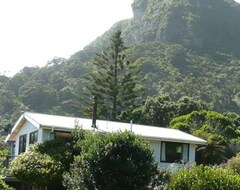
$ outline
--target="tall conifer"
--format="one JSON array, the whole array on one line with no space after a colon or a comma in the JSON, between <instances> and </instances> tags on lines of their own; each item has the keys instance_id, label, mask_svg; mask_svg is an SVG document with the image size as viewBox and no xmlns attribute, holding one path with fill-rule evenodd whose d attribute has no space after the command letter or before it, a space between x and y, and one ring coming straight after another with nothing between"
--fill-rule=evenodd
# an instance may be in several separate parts
<instances>
[{"instance_id":1,"label":"tall conifer","mask_svg":"<svg viewBox=\"0 0 240 190\"><path fill-rule=\"evenodd\" d=\"M130 119L131 112L137 105L138 99L141 97L143 90L141 83L142 80L140 75L140 71L137 67L136 63L128 61L124 52L127 49L124 44L123 39L121 36L121 31L117 31L111 36L110 43L106 51L96 55L93 61L94 67L94 71L92 72L86 77L87 81L86 87L88 96L98 96L98 117L111 120L126 120Z\"/></svg>"}]
</instances>

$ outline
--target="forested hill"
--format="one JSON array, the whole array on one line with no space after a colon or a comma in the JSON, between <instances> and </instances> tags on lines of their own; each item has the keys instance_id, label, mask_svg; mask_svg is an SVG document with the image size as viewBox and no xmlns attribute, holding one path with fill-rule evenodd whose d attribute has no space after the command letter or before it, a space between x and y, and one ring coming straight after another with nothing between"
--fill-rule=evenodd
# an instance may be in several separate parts
<instances>
[{"instance_id":1,"label":"forested hill","mask_svg":"<svg viewBox=\"0 0 240 190\"><path fill-rule=\"evenodd\" d=\"M50 62L43 68L32 68L26 67L20 72L11 78L0 76L0 122L1 126L8 130L9 122L14 121L19 115L20 111L30 110L31 111L69 115L79 115L79 111L73 108L74 102L78 101L84 89L84 77L93 69L92 62L92 58L98 53L104 50L109 42L109 38L114 31L121 30L126 44L129 48L125 51L129 60L135 60L142 72L142 76L146 78L144 85L146 91L144 99L148 96L163 95L168 94L171 98L173 102L184 96L189 96L196 100L203 100L207 102L212 109L221 112L233 112L240 113L240 15L240 5L231 0L134 0L132 7L134 15L132 19L121 21L117 23L108 31L100 37L80 51L76 53L69 59L56 58Z\"/></svg>"}]
</instances>

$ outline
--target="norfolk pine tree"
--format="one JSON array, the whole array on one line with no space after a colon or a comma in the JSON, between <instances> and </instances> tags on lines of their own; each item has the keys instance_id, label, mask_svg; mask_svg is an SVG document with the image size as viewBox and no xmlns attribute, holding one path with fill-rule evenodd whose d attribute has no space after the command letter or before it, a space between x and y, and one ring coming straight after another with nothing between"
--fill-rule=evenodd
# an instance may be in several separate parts
<instances>
[{"instance_id":1,"label":"norfolk pine tree","mask_svg":"<svg viewBox=\"0 0 240 190\"><path fill-rule=\"evenodd\" d=\"M128 61L125 56L124 51L127 49L124 45L123 39L121 36L121 31L117 31L111 36L110 43L106 51L96 55L93 61L94 71L89 74L86 78L87 83L86 85L87 93L88 97L93 96L98 96L98 115L100 118L112 120L130 120L132 110L137 106L139 99L141 99L143 93L143 89L142 84L143 80L140 75L140 71L137 67L136 63Z\"/></svg>"}]
</instances>

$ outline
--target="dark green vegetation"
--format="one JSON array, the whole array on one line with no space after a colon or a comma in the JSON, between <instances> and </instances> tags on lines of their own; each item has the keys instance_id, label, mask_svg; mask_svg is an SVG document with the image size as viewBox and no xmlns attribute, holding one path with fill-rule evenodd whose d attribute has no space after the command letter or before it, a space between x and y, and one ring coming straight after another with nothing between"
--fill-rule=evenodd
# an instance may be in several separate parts
<instances>
[{"instance_id":1,"label":"dark green vegetation","mask_svg":"<svg viewBox=\"0 0 240 190\"><path fill-rule=\"evenodd\" d=\"M220 0L216 1L200 0L182 0L177 2L172 0L135 0L132 6L134 15L132 19L118 22L110 30L83 49L75 54L67 60L62 58L56 58L52 60L43 68L31 68L27 67L11 78L0 76L0 128L2 136L9 132L21 111L31 111L64 115L84 116L91 117L91 113L85 110L91 110L91 95L99 96L98 116L102 119L118 120L151 125L177 128L208 140L209 146L200 148L197 153L198 163L213 164L225 161L239 152L240 134L239 130L240 122L240 64L240 6L232 0Z\"/></svg>"},{"instance_id":2,"label":"dark green vegetation","mask_svg":"<svg viewBox=\"0 0 240 190\"><path fill-rule=\"evenodd\" d=\"M13 188L9 187L3 179L4 173L6 172L6 168L4 167L6 163L6 155L8 155L8 150L5 146L1 146L0 149L0 189L3 190L14 190Z\"/></svg>"},{"instance_id":3,"label":"dark green vegetation","mask_svg":"<svg viewBox=\"0 0 240 190\"><path fill-rule=\"evenodd\" d=\"M53 158L46 154L42 154L38 152L33 151L29 151L20 155L15 159L11 162L10 171L11 174L16 177L19 181L37 188L40 188L52 183L57 182L61 180L61 170L62 172L61 164L60 162L53 159Z\"/></svg>"},{"instance_id":4,"label":"dark green vegetation","mask_svg":"<svg viewBox=\"0 0 240 190\"><path fill-rule=\"evenodd\" d=\"M153 151L150 146L146 141L135 135L127 132L103 135L96 133L85 132L84 137L76 142L77 146L81 147L81 151L80 155L76 156L69 172L64 175L64 183L69 190L82 189L87 189L92 190L97 189L101 190L112 189L117 189L135 190L146 189L150 182L153 176L155 176L157 172L157 167L153 155Z\"/></svg>"},{"instance_id":5,"label":"dark green vegetation","mask_svg":"<svg viewBox=\"0 0 240 190\"><path fill-rule=\"evenodd\" d=\"M20 111L32 111L65 115L86 116L90 117L87 111L92 107L85 102L91 101L90 96L95 95L99 96L99 117L106 119L118 120L160 126L177 128L204 138L209 141L209 146L198 150L199 162L212 164L224 161L239 152L240 96L240 6L232 0L220 0L216 1L200 0L182 0L178 1L168 0L135 0L132 6L134 14L132 19L118 22L110 30L67 60L62 58L55 58L42 68L31 68L27 67L11 78L0 76L0 118L1 134L5 135L11 128L16 119L20 115ZM213 159L208 153L215 153L217 159ZM143 86L144 95L138 93ZM214 110L209 112L204 110Z\"/></svg>"},{"instance_id":6,"label":"dark green vegetation","mask_svg":"<svg viewBox=\"0 0 240 190\"><path fill-rule=\"evenodd\" d=\"M128 132L109 134L102 134L94 132L85 131L80 128L76 128L73 132L73 139L72 143L64 143L57 141L51 141L34 145L31 150L19 156L11 165L10 170L20 181L35 187L41 188L52 183L63 183L67 190L96 189L121 189L132 190L136 189L149 190L157 189L162 190L178 190L227 189L236 190L240 188L240 177L239 172L240 167L239 156L234 157L222 166L216 166L212 167L203 165L183 168L179 168L176 170L166 170L160 169L158 173L156 165L154 162L153 152L148 143L140 137ZM4 189L8 190L7 186L3 183ZM61 148L59 145L63 145Z\"/></svg>"},{"instance_id":7,"label":"dark green vegetation","mask_svg":"<svg viewBox=\"0 0 240 190\"><path fill-rule=\"evenodd\" d=\"M0 189L3 190L14 190L14 189L8 186L2 178L0 178Z\"/></svg>"},{"instance_id":8,"label":"dark green vegetation","mask_svg":"<svg viewBox=\"0 0 240 190\"><path fill-rule=\"evenodd\" d=\"M89 102L89 97L93 96L97 96L98 106L98 118L107 118L110 120L123 120L124 115L129 117L128 118L129 121L132 112L137 106L137 101L142 95L143 88L141 84L142 80L140 75L140 71L135 63L128 61L124 52L127 48L124 44L123 40L121 36L121 31L116 31L112 36L107 50L100 54L96 54L93 63L94 67L92 72L85 77L86 81L86 88L87 90L85 98L83 98L85 102ZM83 110L82 106L84 105L80 104L78 109ZM91 108L91 104L87 104L87 109ZM90 114L92 110L90 109Z\"/></svg>"},{"instance_id":9,"label":"dark green vegetation","mask_svg":"<svg viewBox=\"0 0 240 190\"><path fill-rule=\"evenodd\" d=\"M83 130L77 127L73 134L73 139L72 143L65 143L57 141L50 141L34 145L29 151L24 153L19 156L11 163L10 170L11 174L22 182L38 188L49 185L63 182L67 189L71 190L84 189L92 190L95 189L124 189L128 190L146 189L152 179L157 173L157 167L153 155L153 151L148 143L141 138L131 133L126 132L111 134L101 134Z\"/></svg>"},{"instance_id":10,"label":"dark green vegetation","mask_svg":"<svg viewBox=\"0 0 240 190\"><path fill-rule=\"evenodd\" d=\"M118 29L122 30L122 36L124 41L129 48L124 51L127 60L133 61L142 72L142 78L146 78L143 86L145 89L145 96L141 96L143 101L148 96L152 96L160 94L169 94L171 98L175 101L184 96L188 96L198 100L200 99L210 104L215 111L222 112L227 112L229 111L239 113L240 69L239 51L240 37L240 6L232 0L206 1L208 0L183 0L176 2L172 0L135 0L132 6L133 7L134 17L130 20L121 21L117 23L101 37L97 39L81 51L75 53L72 57L67 60L60 58L56 58L48 63L44 68L31 68L27 67L11 78L0 76L0 113L1 117L0 121L2 133L6 133L21 111L28 110L39 112L52 113L67 115L79 115L78 111L72 107L73 102L77 102L85 89L85 82L92 72L96 72L96 68L92 62L98 52L101 56L101 51L106 51L106 47L110 41L110 36Z\"/></svg>"},{"instance_id":11,"label":"dark green vegetation","mask_svg":"<svg viewBox=\"0 0 240 190\"><path fill-rule=\"evenodd\" d=\"M97 39L82 50L74 54L70 59L56 58L52 60L43 68L31 68L27 67L11 78L0 76L0 125L1 135L5 135L11 128L21 111L31 111L67 115L82 116L88 114L87 110L91 108L88 103L91 95L99 95L99 117L106 119L128 121L132 120L137 123L176 128L203 138L208 141L208 145L197 149L197 163L213 165L226 162L226 169L221 169L202 166L191 168L172 175L161 171L152 182L153 185L166 190L166 183L169 189L239 189L239 156L230 158L240 152L240 142L240 79L240 6L232 0L219 0L215 1L203 0L134 0L133 6L134 18L117 23L101 37ZM120 185L126 185L125 189L141 189L149 183L154 172L151 159L149 167L139 169L133 164L140 163L139 158L148 159L151 152L144 143L142 144L130 134L118 138L113 135L103 139L100 135L88 135L89 139L85 139L83 133L76 133L73 139L75 145L69 144L69 147L61 146L61 150L57 150L58 142L52 142L37 146L28 153L22 155L15 163L17 171L22 180L38 187L39 183L44 184L62 180L62 173L66 172L64 176L65 185L70 189L94 188L115 189ZM117 175L110 167L109 163L116 163L116 168L122 171L121 175ZM137 143L142 149L131 155L131 146ZM114 63L121 67L114 67L123 74L115 75L114 70L108 62ZM120 157L132 158L136 162L122 163ZM131 176L137 176L136 180L128 177L129 168L133 169ZM136 86L145 89L144 94L139 95ZM138 173L134 173L136 169L150 175L145 176ZM117 51L113 52L112 42L116 42ZM122 36L113 40L119 34L118 30L122 30ZM39 170L39 168L48 168L48 172ZM114 77L119 79L119 83L114 83ZM146 158L143 154L144 150L148 153ZM131 187L139 183L141 187ZM118 142L122 146L117 146L114 142ZM141 80L137 80L141 72ZM74 160L73 155L78 155ZM24 159L30 155L30 159ZM25 164L26 168L20 168Z\"/></svg>"},{"instance_id":12,"label":"dark green vegetation","mask_svg":"<svg viewBox=\"0 0 240 190\"><path fill-rule=\"evenodd\" d=\"M181 130L194 135L202 138L208 141L208 145L200 148L197 151L197 162L200 164L219 164L225 162L229 158L230 158L238 152L239 152L239 147L236 151L234 148L235 145L239 146L240 131L237 125L234 124L234 121L227 116L213 111L194 111L189 114L180 116L173 119L170 123L169 127Z\"/></svg>"}]
</instances>

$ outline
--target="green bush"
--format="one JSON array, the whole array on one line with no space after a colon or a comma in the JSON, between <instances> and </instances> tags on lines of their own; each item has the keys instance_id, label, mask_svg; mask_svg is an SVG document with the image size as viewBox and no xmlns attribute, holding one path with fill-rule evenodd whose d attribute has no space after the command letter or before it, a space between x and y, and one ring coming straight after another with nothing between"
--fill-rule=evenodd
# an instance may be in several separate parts
<instances>
[{"instance_id":1,"label":"green bush","mask_svg":"<svg viewBox=\"0 0 240 190\"><path fill-rule=\"evenodd\" d=\"M11 162L10 169L10 173L23 183L29 184L35 187L42 187L55 182L60 181L61 181L62 177L63 168L60 162L57 161L52 159L49 155L36 152L29 151L22 154L21 154L15 159Z\"/></svg>"},{"instance_id":2,"label":"green bush","mask_svg":"<svg viewBox=\"0 0 240 190\"><path fill-rule=\"evenodd\" d=\"M234 157L228 160L227 165L227 166L235 172L240 175L240 156L235 156L237 157Z\"/></svg>"},{"instance_id":3,"label":"green bush","mask_svg":"<svg viewBox=\"0 0 240 190\"><path fill-rule=\"evenodd\" d=\"M41 154L46 154L50 156L53 159L57 161L61 162L62 166L64 167L64 171L68 171L71 163L73 162L73 148L71 143L63 140L52 140L50 141L46 141L41 143L37 143L33 144L30 148L30 151L37 152Z\"/></svg>"},{"instance_id":4,"label":"green bush","mask_svg":"<svg viewBox=\"0 0 240 190\"><path fill-rule=\"evenodd\" d=\"M199 165L201 166L196 166L183 170L178 173L174 174L171 178L168 188L168 190L239 190L240 188L240 176L238 175L234 175L234 173L230 170L219 168L214 168L207 166Z\"/></svg>"},{"instance_id":5,"label":"green bush","mask_svg":"<svg viewBox=\"0 0 240 190\"><path fill-rule=\"evenodd\" d=\"M151 181L152 177L156 175L157 169L153 155L153 151L147 142L139 137L131 133L123 132L124 133L106 134L104 135L91 133L85 134L84 140L77 144L82 148L80 155L75 158L69 173L64 175L64 183L68 190L85 189L92 190L96 189L101 190L111 189L118 190L139 190L146 189Z\"/></svg>"},{"instance_id":6,"label":"green bush","mask_svg":"<svg viewBox=\"0 0 240 190\"><path fill-rule=\"evenodd\" d=\"M165 190L169 182L171 176L171 172L165 169L160 169L158 173L153 179L149 189L152 190Z\"/></svg>"},{"instance_id":7,"label":"green bush","mask_svg":"<svg viewBox=\"0 0 240 190\"><path fill-rule=\"evenodd\" d=\"M14 189L8 186L0 176L0 189L3 190L14 190Z\"/></svg>"}]
</instances>

